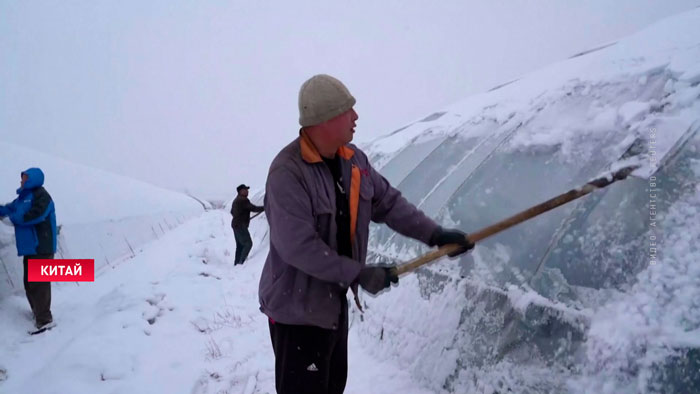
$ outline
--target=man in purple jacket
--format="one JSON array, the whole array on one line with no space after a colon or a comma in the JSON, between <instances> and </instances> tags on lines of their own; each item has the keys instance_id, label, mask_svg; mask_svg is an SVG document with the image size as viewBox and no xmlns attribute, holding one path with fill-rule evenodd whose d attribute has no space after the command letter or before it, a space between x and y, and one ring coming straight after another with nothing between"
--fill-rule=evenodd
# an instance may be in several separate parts
<instances>
[{"instance_id":1,"label":"man in purple jacket","mask_svg":"<svg viewBox=\"0 0 700 394\"><path fill-rule=\"evenodd\" d=\"M281 151L271 164L266 185L265 208L270 228L270 251L263 269L259 289L260 310L268 316L273 350L275 355L276 385L277 393L343 393L347 376L348 307L346 294L349 287L356 291L358 285L374 295L398 282L395 266L365 266L370 221L386 224L395 231L433 246L459 244L463 246L458 255L474 247L460 230L444 230L409 202L377 172L371 166L366 155L351 143L358 114L354 111L355 99L341 82L329 75L316 75L304 83L299 92L300 136Z\"/></svg>"}]
</instances>

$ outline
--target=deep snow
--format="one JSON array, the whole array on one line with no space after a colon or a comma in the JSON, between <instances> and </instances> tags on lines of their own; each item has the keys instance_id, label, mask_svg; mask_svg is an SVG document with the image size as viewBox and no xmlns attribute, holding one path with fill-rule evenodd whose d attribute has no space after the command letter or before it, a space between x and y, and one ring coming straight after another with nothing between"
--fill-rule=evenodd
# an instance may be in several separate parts
<instances>
[{"instance_id":1,"label":"deep snow","mask_svg":"<svg viewBox=\"0 0 700 394\"><path fill-rule=\"evenodd\" d=\"M36 336L28 336L25 331L31 327L28 305L22 293L0 300L0 369L6 371L0 389L4 393L225 393L274 393L274 363L266 318L258 309L257 292L258 280L266 254L267 225L264 216L253 220L250 230L255 242L250 259L242 266L233 266L234 242L228 213L219 210L207 212L146 245L134 256L114 262L115 269L99 273L94 283L53 284L53 312L58 325L50 331ZM367 355L354 333L350 339L350 370L347 393L430 393L412 380L410 374L388 362L378 361Z\"/></svg>"}]
</instances>

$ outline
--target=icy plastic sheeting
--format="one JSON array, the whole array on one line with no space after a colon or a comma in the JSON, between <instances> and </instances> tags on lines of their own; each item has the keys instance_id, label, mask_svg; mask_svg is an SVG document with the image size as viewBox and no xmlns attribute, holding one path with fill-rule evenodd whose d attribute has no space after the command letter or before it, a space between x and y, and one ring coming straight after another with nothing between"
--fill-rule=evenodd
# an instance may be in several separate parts
<instances>
[{"instance_id":1,"label":"icy plastic sheeting","mask_svg":"<svg viewBox=\"0 0 700 394\"><path fill-rule=\"evenodd\" d=\"M387 136L379 138L367 144L363 144L362 148L368 153L373 164L377 169L381 169L390 161L401 154L403 150L411 145L420 144L438 138L444 138L454 131L455 124L464 123L464 120L460 114L444 111L441 116L437 117L430 121L418 120L394 132ZM398 178L399 182L403 178Z\"/></svg>"},{"instance_id":2,"label":"icy plastic sheeting","mask_svg":"<svg viewBox=\"0 0 700 394\"><path fill-rule=\"evenodd\" d=\"M368 312L355 324L365 345L381 358L391 358L435 392L466 392L677 393L700 391L700 273L696 272L700 241L700 144L697 130L700 123L700 8L663 21L613 45L561 62L487 93L475 95L446 109L438 133L448 138L415 165L395 186L443 225L473 232L626 165L640 165L633 176L480 242L472 253L454 260L444 259L401 278L401 284L380 296L363 298ZM372 228L371 262L399 262L411 259L428 248L380 226ZM410 128L380 140L383 146L404 146L436 136L433 123L422 137L415 122ZM403 154L385 148L381 161L391 163ZM461 144L483 134L472 150ZM491 126L470 133L484 123Z\"/></svg>"},{"instance_id":3,"label":"icy plastic sheeting","mask_svg":"<svg viewBox=\"0 0 700 394\"><path fill-rule=\"evenodd\" d=\"M579 393L589 392L612 393L660 392L687 393L700 392L700 266L697 259L700 254L700 184L697 173L694 188L688 190L668 208L657 234L663 234L663 240L658 243L658 251L664 255L637 275L637 281L630 289L611 300L598 310L593 317L585 347L584 375L570 382L571 391Z\"/></svg>"},{"instance_id":4,"label":"icy plastic sheeting","mask_svg":"<svg viewBox=\"0 0 700 394\"><path fill-rule=\"evenodd\" d=\"M9 219L5 218L0 224L0 298L12 291L23 289L23 268L20 260L18 259L15 244L14 232Z\"/></svg>"},{"instance_id":5,"label":"icy plastic sheeting","mask_svg":"<svg viewBox=\"0 0 700 394\"><path fill-rule=\"evenodd\" d=\"M472 155L478 150L488 150L488 145L484 147L483 141L489 139L488 136L463 137L459 133L444 140L441 145L431 152L397 187L403 192L404 197L418 205L424 200L443 179L458 176L454 171L464 160ZM491 127L496 128L497 124L492 124Z\"/></svg>"},{"instance_id":6,"label":"icy plastic sheeting","mask_svg":"<svg viewBox=\"0 0 700 394\"><path fill-rule=\"evenodd\" d=\"M62 226L59 241L60 245L56 255L57 258L77 258L94 259L96 273L107 268L112 268L124 259L134 256L142 246L149 242L156 240L193 217L191 213L174 212L123 218L118 220L89 223L71 224Z\"/></svg>"},{"instance_id":7,"label":"icy plastic sheeting","mask_svg":"<svg viewBox=\"0 0 700 394\"><path fill-rule=\"evenodd\" d=\"M406 199L419 207L430 216L435 216L447 201L472 173L477 168L493 153L494 149L503 143L519 125L520 119L512 114L502 121L492 116L486 116L455 126L454 129L444 131L449 137L439 139L440 144L428 152L424 144L411 144L395 157L380 171L393 185L397 185ZM392 242L396 249L404 249L408 247L414 253L421 247L405 237L398 236L387 228L374 226L371 241L374 245ZM400 171L402 181L394 182L395 174ZM415 155L412 146L427 155Z\"/></svg>"},{"instance_id":8,"label":"icy plastic sheeting","mask_svg":"<svg viewBox=\"0 0 700 394\"><path fill-rule=\"evenodd\" d=\"M505 139L509 136L509 132L499 133L495 132L482 139L472 138L474 144L470 151L463 156L458 163L448 168L448 170L425 196L418 202L418 206L429 216L434 217L450 198L468 178Z\"/></svg>"},{"instance_id":9,"label":"icy plastic sheeting","mask_svg":"<svg viewBox=\"0 0 700 394\"><path fill-rule=\"evenodd\" d=\"M428 141L409 145L381 169L381 174L392 184L398 184L418 165L446 139L443 137L439 137Z\"/></svg>"},{"instance_id":10,"label":"icy plastic sheeting","mask_svg":"<svg viewBox=\"0 0 700 394\"><path fill-rule=\"evenodd\" d=\"M444 220L468 231L478 230L585 183L621 156L625 149L626 135L620 132L589 131L580 126L583 131L573 134L563 127L564 122L559 120L561 113L570 113L574 116L588 116L590 101L585 97L579 99L566 96L560 101L549 104L538 112L538 116L518 129L502 147L497 149L468 177L445 205L440 217ZM546 250L552 236L573 206L567 205L486 240L481 244L486 250L505 247L510 260L492 265L492 277L500 285L507 283L521 283L534 275L540 259ZM548 144L549 134L556 130L574 140L565 144L560 139ZM596 139L592 137L592 133L600 133ZM609 125L611 131L615 131L614 125Z\"/></svg>"},{"instance_id":11,"label":"icy plastic sheeting","mask_svg":"<svg viewBox=\"0 0 700 394\"><path fill-rule=\"evenodd\" d=\"M652 235L662 242L663 234L658 234L654 226L650 226L651 220L656 224L656 218L664 218L671 204L683 195L692 191L700 181L700 177L692 170L700 155L700 122L695 126L688 129L675 148L666 152L661 167L648 178L631 177L619 184L580 202L575 211L560 230L541 266L556 269L562 274L568 284L596 288L620 288L634 280L636 274L649 264L649 239ZM547 292L543 286L540 291Z\"/></svg>"}]
</instances>

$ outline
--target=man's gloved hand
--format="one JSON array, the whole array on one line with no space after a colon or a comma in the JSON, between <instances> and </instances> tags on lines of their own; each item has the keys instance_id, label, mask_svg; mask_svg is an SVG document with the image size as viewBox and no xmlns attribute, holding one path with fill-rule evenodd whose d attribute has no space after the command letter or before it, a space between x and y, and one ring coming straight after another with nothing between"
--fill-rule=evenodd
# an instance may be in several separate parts
<instances>
[{"instance_id":1,"label":"man's gloved hand","mask_svg":"<svg viewBox=\"0 0 700 394\"><path fill-rule=\"evenodd\" d=\"M463 247L447 256L451 257L455 257L468 251L474 248L475 244L468 240L466 233L456 229L443 229L442 227L438 227L431 237L429 245L441 247L442 246L452 244L457 244Z\"/></svg>"},{"instance_id":2,"label":"man's gloved hand","mask_svg":"<svg viewBox=\"0 0 700 394\"><path fill-rule=\"evenodd\" d=\"M358 276L358 282L364 290L374 295L386 288L390 287L391 283L398 283L399 279L396 269L396 266L382 265L378 265L376 266L368 266L363 268Z\"/></svg>"}]
</instances>

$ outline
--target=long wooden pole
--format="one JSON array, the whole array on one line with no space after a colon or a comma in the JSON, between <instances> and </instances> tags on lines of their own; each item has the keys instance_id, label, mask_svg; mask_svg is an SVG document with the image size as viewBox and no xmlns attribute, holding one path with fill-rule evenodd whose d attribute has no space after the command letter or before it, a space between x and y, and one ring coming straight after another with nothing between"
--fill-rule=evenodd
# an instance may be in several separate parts
<instances>
[{"instance_id":1,"label":"long wooden pole","mask_svg":"<svg viewBox=\"0 0 700 394\"><path fill-rule=\"evenodd\" d=\"M639 166L629 166L618 170L610 175L593 180L578 188L569 191L494 224L468 235L468 239L473 243L475 243L553 209L586 195L597 189L603 188L619 180L623 180L635 170ZM397 271L398 275L404 274L415 270L415 269L459 250L461 246L454 244L452 245L446 245L436 250L432 251L409 262L398 266Z\"/></svg>"}]
</instances>

